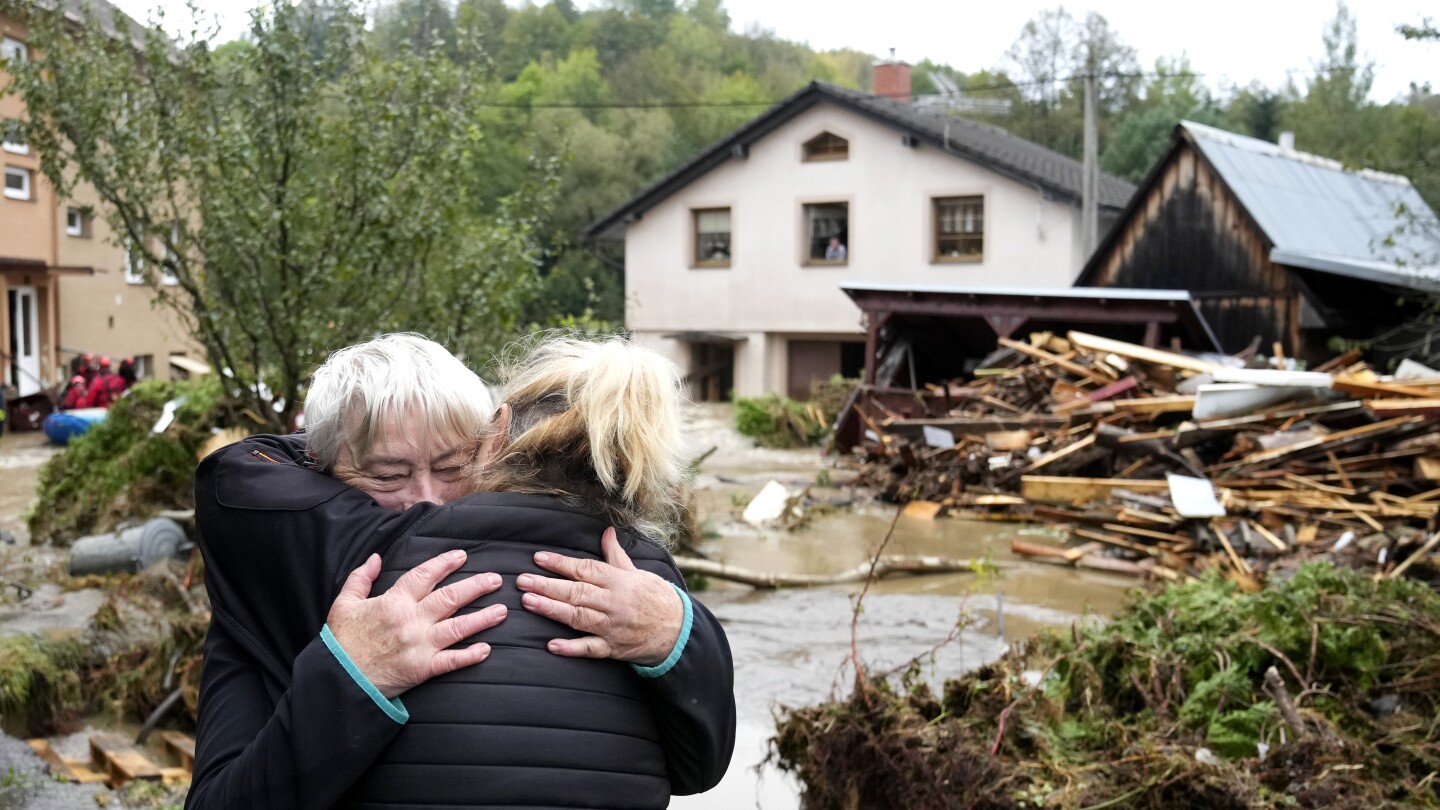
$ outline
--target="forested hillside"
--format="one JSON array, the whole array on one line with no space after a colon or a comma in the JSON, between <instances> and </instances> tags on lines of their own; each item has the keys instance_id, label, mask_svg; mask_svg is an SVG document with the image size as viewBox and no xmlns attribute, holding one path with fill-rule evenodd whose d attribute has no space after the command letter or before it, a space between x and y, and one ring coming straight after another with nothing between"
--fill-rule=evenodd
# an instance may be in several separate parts
<instances>
[{"instance_id":1,"label":"forested hillside","mask_svg":"<svg viewBox=\"0 0 1440 810\"><path fill-rule=\"evenodd\" d=\"M390 0L372 13L373 44L390 51L438 49L480 74L489 87L488 120L475 122L485 141L474 164L497 200L521 185L534 157L559 160L557 204L548 225L543 291L531 308L535 321L551 322L559 312L617 321L622 317L622 257L615 246L587 246L579 239L585 224L777 100L815 79L868 90L875 55L851 51L817 52L760 30L736 31L721 0L617 0L583 12L570 0L515 7L501 0ZM1082 110L1079 76L1091 70L1100 75L1101 149L1103 169L1138 182L1162 152L1178 119L1190 119L1273 141L1282 130L1295 130L1297 148L1410 177L1430 201L1440 199L1440 102L1427 83L1416 83L1408 97L1379 104L1369 101L1373 70L1357 53L1355 15L1342 4L1323 36L1317 36L1312 65L1300 67L1283 88L1253 84L1217 87L1194 72L1181 52L1142 66L1124 35L1097 13L1078 18L1062 8L1042 12L1019 32L1005 59L990 70L967 74L929 59L914 65L916 95L937 93L932 74L946 75L970 98L1009 102L1008 113L985 119L1072 156L1080 154ZM1398 29L1386 47L1416 47Z\"/></svg>"}]
</instances>

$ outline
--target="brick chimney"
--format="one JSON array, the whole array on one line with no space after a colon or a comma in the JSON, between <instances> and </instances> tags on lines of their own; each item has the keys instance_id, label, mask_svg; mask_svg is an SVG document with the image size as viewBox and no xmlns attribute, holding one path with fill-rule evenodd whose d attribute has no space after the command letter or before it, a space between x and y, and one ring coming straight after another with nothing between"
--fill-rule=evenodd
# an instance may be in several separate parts
<instances>
[{"instance_id":1,"label":"brick chimney","mask_svg":"<svg viewBox=\"0 0 1440 810\"><path fill-rule=\"evenodd\" d=\"M911 66L895 58L894 49L891 49L891 57L874 65L874 91L876 95L907 103L911 100Z\"/></svg>"}]
</instances>

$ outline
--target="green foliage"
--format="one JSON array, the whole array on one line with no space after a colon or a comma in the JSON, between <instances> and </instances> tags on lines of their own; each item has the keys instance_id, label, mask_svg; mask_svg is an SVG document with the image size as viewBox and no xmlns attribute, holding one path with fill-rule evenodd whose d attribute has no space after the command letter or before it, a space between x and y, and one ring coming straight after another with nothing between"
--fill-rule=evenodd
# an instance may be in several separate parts
<instances>
[{"instance_id":1,"label":"green foliage","mask_svg":"<svg viewBox=\"0 0 1440 810\"><path fill-rule=\"evenodd\" d=\"M754 439L759 447L788 448L820 445L828 434L828 425L817 419L808 411L806 404L772 393L760 397L736 399L734 403L736 429L742 434Z\"/></svg>"},{"instance_id":2,"label":"green foliage","mask_svg":"<svg viewBox=\"0 0 1440 810\"><path fill-rule=\"evenodd\" d=\"M84 181L99 191L110 228L135 249L156 300L176 310L216 367L230 370L252 409L279 430L292 423L308 373L331 350L383 331L403 328L468 339L461 351L491 349L513 336L534 278L553 164L523 151L503 190L492 188L487 175L461 171L490 149L481 106L491 94L482 71L458 64L450 6L433 0L407 0L377 13L377 31L367 35L362 14L352 0L277 2L253 12L247 44L211 49L203 40L177 44L157 30L147 30L138 60L129 40L111 37L93 16L77 28L59 14L33 14L25 0L0 0L0 10L28 19L31 48L45 57L15 67L12 91L23 95L45 174L66 195Z\"/></svg>"},{"instance_id":3,"label":"green foliage","mask_svg":"<svg viewBox=\"0 0 1440 810\"><path fill-rule=\"evenodd\" d=\"M741 398L734 401L736 428L741 434L753 438L758 446L777 448L789 448L821 445L828 441L839 412L858 382L835 375L831 380L812 384L810 399L803 403L772 393L753 398Z\"/></svg>"},{"instance_id":4,"label":"green foliage","mask_svg":"<svg viewBox=\"0 0 1440 810\"><path fill-rule=\"evenodd\" d=\"M71 441L66 450L51 458L40 471L38 501L27 522L35 541L66 544L81 536L112 530L123 520L150 517L160 510L193 508L193 474L199 450L211 435L211 428L222 424L227 415L219 403L221 391L217 380L208 378L191 382L142 381L133 387L127 395L112 405L105 419ZM160 434L152 431L167 402L182 397L172 425Z\"/></svg>"}]
</instances>

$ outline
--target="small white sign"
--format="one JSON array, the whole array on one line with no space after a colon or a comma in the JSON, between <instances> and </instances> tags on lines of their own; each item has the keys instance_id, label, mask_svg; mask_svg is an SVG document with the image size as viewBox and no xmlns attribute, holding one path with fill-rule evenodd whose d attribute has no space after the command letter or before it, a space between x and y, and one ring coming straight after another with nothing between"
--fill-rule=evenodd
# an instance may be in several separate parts
<instances>
[{"instance_id":1,"label":"small white sign","mask_svg":"<svg viewBox=\"0 0 1440 810\"><path fill-rule=\"evenodd\" d=\"M922 427L924 439L927 445L933 448L949 449L955 446L956 442L953 434L949 431L941 428L926 425Z\"/></svg>"},{"instance_id":2,"label":"small white sign","mask_svg":"<svg viewBox=\"0 0 1440 810\"><path fill-rule=\"evenodd\" d=\"M1226 516L1226 511L1216 497L1212 483L1205 479L1171 474L1167 474L1170 496L1175 509L1181 516L1193 518Z\"/></svg>"}]
</instances>

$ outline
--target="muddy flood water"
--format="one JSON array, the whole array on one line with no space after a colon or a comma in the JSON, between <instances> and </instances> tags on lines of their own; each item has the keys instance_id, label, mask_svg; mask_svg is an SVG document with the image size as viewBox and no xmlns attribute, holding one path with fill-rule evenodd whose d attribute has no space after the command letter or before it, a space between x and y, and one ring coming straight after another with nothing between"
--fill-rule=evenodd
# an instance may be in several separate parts
<instances>
[{"instance_id":1,"label":"muddy flood water","mask_svg":"<svg viewBox=\"0 0 1440 810\"><path fill-rule=\"evenodd\" d=\"M1047 627L1067 627L1074 621L1110 615L1122 604L1130 579L1025 562L1008 553L1012 538L1060 544L1063 537L1042 526L946 519L931 521L901 517L885 553L992 559L1004 568L998 576L981 578L969 573L890 578L874 585L866 597L857 632L859 656L872 673L902 667L945 639L960 620L968 625L957 639L941 648L924 670L935 684L999 657L1008 642ZM716 581L700 597L723 621L734 653L739 726L736 755L723 784L702 796L676 798L671 807L686 810L752 807L781 810L799 807L798 785L774 768L761 768L777 707L808 705L849 689L853 601L860 584L766 592ZM815 451L758 450L731 429L728 407L700 406L691 420L689 438L699 450L717 448L704 464L698 482L705 525L716 536L705 548L715 560L762 572L836 574L868 560L889 529L894 511L882 505L827 514L796 531L754 529L737 519L743 504L772 478L796 490L814 481L818 472L831 465Z\"/></svg>"},{"instance_id":2,"label":"muddy flood water","mask_svg":"<svg viewBox=\"0 0 1440 810\"><path fill-rule=\"evenodd\" d=\"M1009 544L1016 537L1059 544L1063 538L1046 527L949 519L927 520L901 517L885 553L992 559L1003 571L993 578L964 573L892 578L875 584L866 597L858 631L858 652L871 673L898 668L935 647L963 620L967 628L925 663L925 673L935 684L999 657L1008 642L1042 629L1109 615L1121 605L1129 579L1026 562L1010 555ZM809 705L846 690L850 681L851 619L859 584L771 592L715 581L700 597L724 622L734 653L739 726L736 754L723 784L704 795L674 799L676 810L755 808L787 810L799 807L799 787L782 773L761 767L778 707ZM733 431L729 406L696 406L687 426L687 436L697 453L714 447L698 478L702 519L711 538L704 545L711 558L758 572L834 574L867 561L885 535L894 514L889 506L874 505L822 514L800 530L755 529L738 518L746 502L773 478L798 492L833 464L817 451L760 450ZM38 467L54 452L37 433L6 435L0 448L0 528L26 540L21 516L32 504ZM25 625L23 617L0 615L0 633L6 623Z\"/></svg>"}]
</instances>

